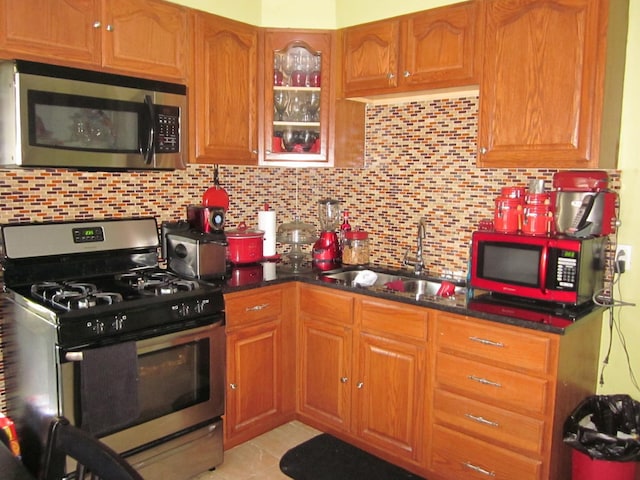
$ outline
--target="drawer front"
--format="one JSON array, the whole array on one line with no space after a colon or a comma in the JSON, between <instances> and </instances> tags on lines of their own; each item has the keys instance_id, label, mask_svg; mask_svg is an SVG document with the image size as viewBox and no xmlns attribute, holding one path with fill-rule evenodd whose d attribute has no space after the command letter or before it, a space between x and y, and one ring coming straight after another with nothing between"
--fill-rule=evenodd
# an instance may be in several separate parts
<instances>
[{"instance_id":1,"label":"drawer front","mask_svg":"<svg viewBox=\"0 0 640 480\"><path fill-rule=\"evenodd\" d=\"M428 314L426 310L422 308L413 307L395 302L382 300L374 300L366 298L359 298L360 306L361 326L363 330L380 332L423 340L427 338L427 322Z\"/></svg>"},{"instance_id":2,"label":"drawer front","mask_svg":"<svg viewBox=\"0 0 640 480\"><path fill-rule=\"evenodd\" d=\"M322 287L318 287L302 285L300 291L300 317L304 320L318 320L343 325L349 325L353 324L353 296L349 294L345 294L338 291Z\"/></svg>"},{"instance_id":3,"label":"drawer front","mask_svg":"<svg viewBox=\"0 0 640 480\"><path fill-rule=\"evenodd\" d=\"M283 297L282 289L275 289L255 290L248 294L244 294L239 296L229 295L225 297L225 305L227 326L231 328L240 325L244 325L259 322L272 320L280 317L282 313Z\"/></svg>"},{"instance_id":4,"label":"drawer front","mask_svg":"<svg viewBox=\"0 0 640 480\"><path fill-rule=\"evenodd\" d=\"M433 432L433 441L431 457L431 468L448 479L455 480L541 480L543 473L542 461L528 457L464 435L440 426L436 425Z\"/></svg>"},{"instance_id":5,"label":"drawer front","mask_svg":"<svg viewBox=\"0 0 640 480\"><path fill-rule=\"evenodd\" d=\"M544 421L514 413L506 410L462 397L443 390L436 390L434 401L434 419L437 424L448 426L456 431L465 431L474 436L481 437L486 441L524 452L540 455L542 451L544 434Z\"/></svg>"},{"instance_id":6,"label":"drawer front","mask_svg":"<svg viewBox=\"0 0 640 480\"><path fill-rule=\"evenodd\" d=\"M469 396L501 407L512 408L518 411L530 412L541 415L545 413L548 393L548 380L538 378L469 360L442 352L438 352L436 356L436 381L437 387L445 387L449 390L461 392L465 396Z\"/></svg>"},{"instance_id":7,"label":"drawer front","mask_svg":"<svg viewBox=\"0 0 640 480\"><path fill-rule=\"evenodd\" d=\"M488 325L476 320L469 320L459 317L441 313L438 317L437 334L437 345L439 349L448 349L479 357L494 364L501 363L507 368L529 371L536 373L546 373L550 371L552 363L553 343L552 338L539 335L530 334L521 328L516 331L504 326L496 326Z\"/></svg>"}]
</instances>

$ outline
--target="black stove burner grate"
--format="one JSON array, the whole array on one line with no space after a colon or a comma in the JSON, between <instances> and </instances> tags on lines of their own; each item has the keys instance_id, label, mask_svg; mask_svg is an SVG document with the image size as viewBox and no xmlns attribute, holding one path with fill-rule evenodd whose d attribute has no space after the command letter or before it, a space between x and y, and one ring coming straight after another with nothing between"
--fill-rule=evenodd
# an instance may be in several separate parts
<instances>
[{"instance_id":1,"label":"black stove burner grate","mask_svg":"<svg viewBox=\"0 0 640 480\"><path fill-rule=\"evenodd\" d=\"M122 302L123 298L121 294L114 292L101 292L95 284L84 282L69 281L67 282L43 282L35 284L31 286L31 293L33 297L40 300L46 304L63 309L68 311L86 309L101 305L109 305L115 303Z\"/></svg>"}]
</instances>

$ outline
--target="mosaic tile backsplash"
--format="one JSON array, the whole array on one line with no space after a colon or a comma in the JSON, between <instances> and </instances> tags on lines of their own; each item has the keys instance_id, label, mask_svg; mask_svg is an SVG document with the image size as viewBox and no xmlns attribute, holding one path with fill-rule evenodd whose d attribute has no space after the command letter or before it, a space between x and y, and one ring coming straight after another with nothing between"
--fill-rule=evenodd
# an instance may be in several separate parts
<instances>
[{"instance_id":1,"label":"mosaic tile backsplash","mask_svg":"<svg viewBox=\"0 0 640 480\"><path fill-rule=\"evenodd\" d=\"M345 169L220 166L220 181L230 195L231 203L227 218L228 229L243 220L257 227L257 212L266 201L276 210L278 223L292 221L297 214L303 221L317 225L317 200L327 197L338 199L350 213L352 226L369 231L372 263L398 267L407 249L415 251L417 224L420 217L430 218L425 260L431 273L440 273L444 270L466 271L470 235L480 219L492 217L495 200L503 186L527 185L531 179L545 179L549 187L555 170L507 169L482 169L475 166L478 97L474 97L443 99L392 105L369 105L367 112L365 167L361 169ZM202 194L213 182L213 166L194 165L182 171L164 172L86 172L58 169L0 169L0 191L2 195L0 223L27 221L50 221L146 215L156 217L159 222L185 218L187 205L200 203Z\"/></svg>"}]
</instances>

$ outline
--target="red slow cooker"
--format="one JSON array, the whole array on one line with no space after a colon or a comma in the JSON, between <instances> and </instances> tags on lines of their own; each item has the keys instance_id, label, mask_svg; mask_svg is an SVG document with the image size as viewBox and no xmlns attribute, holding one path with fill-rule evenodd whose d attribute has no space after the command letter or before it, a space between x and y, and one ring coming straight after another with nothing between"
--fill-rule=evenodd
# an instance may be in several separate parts
<instances>
[{"instance_id":1,"label":"red slow cooker","mask_svg":"<svg viewBox=\"0 0 640 480\"><path fill-rule=\"evenodd\" d=\"M227 257L230 262L236 264L245 264L259 262L263 260L263 243L264 231L260 230L253 230L248 228L244 222L241 222L237 229L225 231L228 244L227 251Z\"/></svg>"}]
</instances>

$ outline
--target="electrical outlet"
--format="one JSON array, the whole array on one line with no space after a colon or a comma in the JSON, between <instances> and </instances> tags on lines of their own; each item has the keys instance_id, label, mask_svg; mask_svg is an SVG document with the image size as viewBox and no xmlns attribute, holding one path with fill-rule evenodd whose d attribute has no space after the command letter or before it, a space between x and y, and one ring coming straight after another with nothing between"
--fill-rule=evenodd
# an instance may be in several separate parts
<instances>
[{"instance_id":1,"label":"electrical outlet","mask_svg":"<svg viewBox=\"0 0 640 480\"><path fill-rule=\"evenodd\" d=\"M616 250L615 261L624 261L625 265L624 270L627 271L631 270L631 259L632 247L629 245L617 245Z\"/></svg>"}]
</instances>

